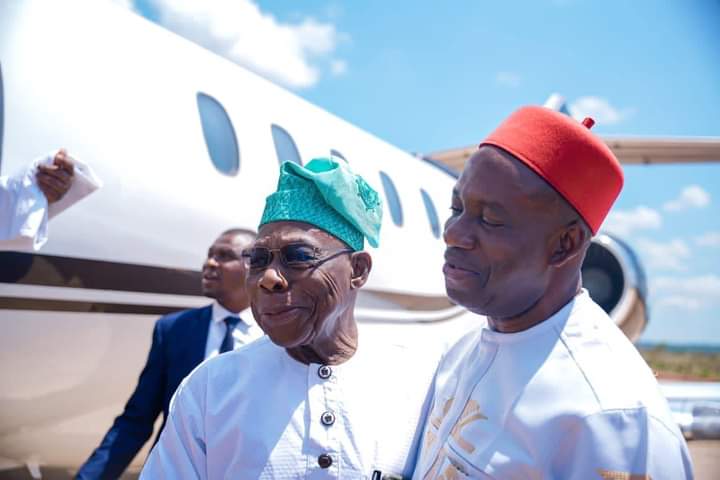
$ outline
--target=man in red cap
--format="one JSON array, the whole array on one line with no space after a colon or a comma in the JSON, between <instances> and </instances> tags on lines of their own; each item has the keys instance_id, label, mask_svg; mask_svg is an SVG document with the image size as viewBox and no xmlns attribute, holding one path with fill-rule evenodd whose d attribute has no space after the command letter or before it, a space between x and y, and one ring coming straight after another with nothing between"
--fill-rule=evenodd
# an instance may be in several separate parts
<instances>
[{"instance_id":1,"label":"man in red cap","mask_svg":"<svg viewBox=\"0 0 720 480\"><path fill-rule=\"evenodd\" d=\"M469 160L453 192L452 213L445 226L444 236L447 246L444 272L449 298L488 319L487 324L463 338L445 356L437 372L433 407L426 426L414 478L583 479L692 479L692 469L686 445L651 372L628 339L582 287L580 269L592 235L596 233L623 186L621 166L606 145L590 132L591 118L579 123L564 115L542 107L525 107L512 114L483 143Z\"/></svg>"}]
</instances>

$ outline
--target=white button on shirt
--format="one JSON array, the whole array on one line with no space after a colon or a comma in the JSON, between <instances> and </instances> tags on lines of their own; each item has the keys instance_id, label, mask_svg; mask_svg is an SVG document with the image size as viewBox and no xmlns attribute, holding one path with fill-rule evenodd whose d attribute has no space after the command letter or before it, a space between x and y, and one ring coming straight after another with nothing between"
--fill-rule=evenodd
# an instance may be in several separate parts
<instances>
[{"instance_id":1,"label":"white button on shirt","mask_svg":"<svg viewBox=\"0 0 720 480\"><path fill-rule=\"evenodd\" d=\"M229 316L239 317L241 320L233 330L232 334L234 342L234 348L238 348L249 343L258 338L262 337L264 333L254 319L251 309L247 308L238 314L231 312L215 301L212 306L212 315L207 338L205 354L205 360L218 355L227 327L224 319Z\"/></svg>"},{"instance_id":2,"label":"white button on shirt","mask_svg":"<svg viewBox=\"0 0 720 480\"><path fill-rule=\"evenodd\" d=\"M447 353L438 370L433 401L414 478L570 479L574 480L631 478L661 480L692 479L692 469L686 445L651 372L634 347L599 306L584 291L549 319L523 332L506 334L483 328L466 336Z\"/></svg>"},{"instance_id":3,"label":"white button on shirt","mask_svg":"<svg viewBox=\"0 0 720 480\"><path fill-rule=\"evenodd\" d=\"M282 349L264 337L245 347L223 354L204 363L183 381L171 403L168 421L141 474L143 479L180 478L216 479L223 478L282 479L370 479L376 470L384 475L395 474L408 478L412 473L422 426L429 402L429 389L438 359L431 349L415 348L363 340L362 335L357 353L345 363L326 367L316 364L305 365L293 359Z\"/></svg>"}]
</instances>

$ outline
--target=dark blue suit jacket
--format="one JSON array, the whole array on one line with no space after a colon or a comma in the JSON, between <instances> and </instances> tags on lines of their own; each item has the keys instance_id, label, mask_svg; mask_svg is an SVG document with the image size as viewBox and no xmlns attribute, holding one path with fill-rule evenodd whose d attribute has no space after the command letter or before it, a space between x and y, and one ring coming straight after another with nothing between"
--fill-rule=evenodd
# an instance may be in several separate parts
<instances>
[{"instance_id":1,"label":"dark blue suit jacket","mask_svg":"<svg viewBox=\"0 0 720 480\"><path fill-rule=\"evenodd\" d=\"M128 401L122 414L118 416L98 447L79 471L76 478L83 479L115 479L119 477L152 434L154 423L161 411L163 412L163 427L167 417L170 399L182 380L200 363L204 360L208 331L212 313L212 305L206 307L178 312L161 317L155 324L152 343L147 362L141 374L136 388Z\"/></svg>"}]
</instances>

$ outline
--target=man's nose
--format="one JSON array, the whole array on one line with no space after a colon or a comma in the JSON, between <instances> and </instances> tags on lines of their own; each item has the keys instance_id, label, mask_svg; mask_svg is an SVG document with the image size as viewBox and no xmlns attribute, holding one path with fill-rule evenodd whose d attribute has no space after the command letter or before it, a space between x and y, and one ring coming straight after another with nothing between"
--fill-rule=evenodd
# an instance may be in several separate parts
<instances>
[{"instance_id":1,"label":"man's nose","mask_svg":"<svg viewBox=\"0 0 720 480\"><path fill-rule=\"evenodd\" d=\"M285 278L276 268L268 267L264 271L259 281L259 286L270 292L280 292L286 290L288 286L287 280Z\"/></svg>"},{"instance_id":2,"label":"man's nose","mask_svg":"<svg viewBox=\"0 0 720 480\"><path fill-rule=\"evenodd\" d=\"M443 239L448 247L454 247L466 250L472 250L476 245L476 239L467 221L462 214L459 217L447 219L443 233Z\"/></svg>"},{"instance_id":3,"label":"man's nose","mask_svg":"<svg viewBox=\"0 0 720 480\"><path fill-rule=\"evenodd\" d=\"M207 257L205 262L205 266L212 267L218 267L219 265L214 255L212 255Z\"/></svg>"}]
</instances>

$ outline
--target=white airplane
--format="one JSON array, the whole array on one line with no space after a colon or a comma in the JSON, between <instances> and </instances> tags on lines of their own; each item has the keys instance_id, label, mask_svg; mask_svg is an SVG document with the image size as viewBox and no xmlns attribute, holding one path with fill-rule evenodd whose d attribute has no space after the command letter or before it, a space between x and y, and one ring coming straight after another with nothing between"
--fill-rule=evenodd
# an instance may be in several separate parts
<instances>
[{"instance_id":1,"label":"white airplane","mask_svg":"<svg viewBox=\"0 0 720 480\"><path fill-rule=\"evenodd\" d=\"M481 320L447 300L441 271L444 247L441 237L443 217L457 173L438 161L408 154L246 70L112 3L84 0L65 2L7 0L0 2L0 174L10 174L40 154L62 146L91 165L105 186L51 222L49 241L40 253L0 251L0 471L26 467L35 479L53 472L74 472L97 445L130 394L147 355L153 323L160 314L209 303L200 293L200 268L207 247L218 233L231 226L256 228L267 194L274 190L279 160L304 161L329 154L346 161L382 193L386 207L381 248L372 250L374 269L356 312L364 335L393 335L450 342ZM646 322L644 274L634 254L621 240L598 234L584 268L586 285L630 338L637 339ZM130 468L138 470L148 452L143 449Z\"/></svg>"}]
</instances>

